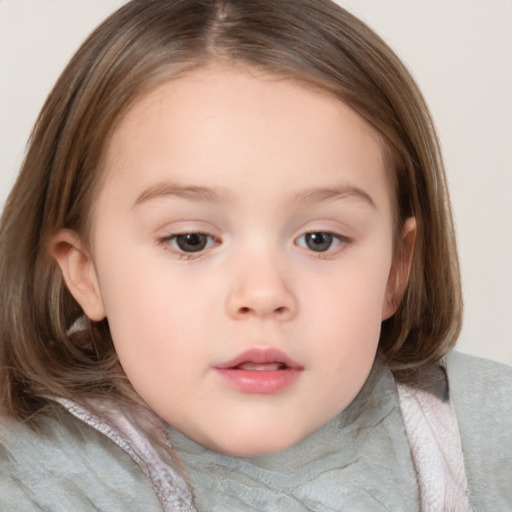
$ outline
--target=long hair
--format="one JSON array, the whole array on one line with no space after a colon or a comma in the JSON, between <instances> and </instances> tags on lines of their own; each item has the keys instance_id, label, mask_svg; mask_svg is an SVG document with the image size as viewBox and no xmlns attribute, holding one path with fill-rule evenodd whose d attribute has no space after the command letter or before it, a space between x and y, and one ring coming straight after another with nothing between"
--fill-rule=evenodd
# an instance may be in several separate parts
<instances>
[{"instance_id":1,"label":"long hair","mask_svg":"<svg viewBox=\"0 0 512 512\"><path fill-rule=\"evenodd\" d=\"M393 370L412 369L442 357L453 346L460 330L461 306L460 280L451 213L439 144L428 109L412 77L390 48L366 25L330 0L135 0L125 5L98 27L75 54L52 90L37 120L20 174L4 209L0 229L0 408L8 414L24 419L40 408L49 394L78 400L106 394L131 401L138 399L121 369L113 347L107 322L84 322L80 329L75 328L83 313L66 288L60 271L48 251L48 241L59 229L70 228L86 239L89 233L90 215L101 180L102 160L112 134L133 102L160 83L214 60L255 67L330 92L362 116L380 135L387 157L388 171L395 198L395 230L398 234L405 219L414 215L418 229L409 283L395 315L383 323L378 350Z\"/></svg>"}]
</instances>

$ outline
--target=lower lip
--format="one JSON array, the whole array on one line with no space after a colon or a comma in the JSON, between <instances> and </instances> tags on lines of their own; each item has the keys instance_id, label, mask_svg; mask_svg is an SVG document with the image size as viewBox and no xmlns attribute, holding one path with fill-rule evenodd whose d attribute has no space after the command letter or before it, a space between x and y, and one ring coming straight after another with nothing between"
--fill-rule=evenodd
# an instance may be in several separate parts
<instances>
[{"instance_id":1,"label":"lower lip","mask_svg":"<svg viewBox=\"0 0 512 512\"><path fill-rule=\"evenodd\" d=\"M216 368L217 371L231 387L246 393L257 394L275 394L284 390L290 386L296 381L302 370L292 368L277 370L260 370L245 370L230 368L222 369Z\"/></svg>"}]
</instances>

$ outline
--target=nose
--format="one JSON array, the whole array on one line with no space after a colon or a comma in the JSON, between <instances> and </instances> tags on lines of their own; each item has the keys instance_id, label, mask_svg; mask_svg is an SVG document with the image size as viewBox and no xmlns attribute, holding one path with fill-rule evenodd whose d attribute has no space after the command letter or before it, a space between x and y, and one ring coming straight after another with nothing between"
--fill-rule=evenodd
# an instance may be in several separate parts
<instances>
[{"instance_id":1,"label":"nose","mask_svg":"<svg viewBox=\"0 0 512 512\"><path fill-rule=\"evenodd\" d=\"M233 283L226 300L226 309L229 316L238 320L253 318L273 318L280 321L287 321L295 317L298 307L296 296L287 285L286 278L273 261L263 261L261 259L257 262L246 260L239 272L235 272Z\"/></svg>"}]
</instances>

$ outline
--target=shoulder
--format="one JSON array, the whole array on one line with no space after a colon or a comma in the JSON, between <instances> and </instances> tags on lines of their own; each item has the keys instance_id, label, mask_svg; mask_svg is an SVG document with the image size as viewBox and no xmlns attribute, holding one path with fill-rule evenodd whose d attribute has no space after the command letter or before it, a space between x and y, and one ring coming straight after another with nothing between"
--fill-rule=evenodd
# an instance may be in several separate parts
<instances>
[{"instance_id":1,"label":"shoulder","mask_svg":"<svg viewBox=\"0 0 512 512\"><path fill-rule=\"evenodd\" d=\"M474 424L477 418L484 424L490 419L494 425L503 423L503 425L512 426L512 367L493 361L476 357L453 351L447 356L446 360L450 391L455 406L459 408L458 414L470 413ZM507 429L508 434L512 435L512 429Z\"/></svg>"},{"instance_id":2,"label":"shoulder","mask_svg":"<svg viewBox=\"0 0 512 512\"><path fill-rule=\"evenodd\" d=\"M509 484L512 480L512 368L503 364L452 351L446 360L450 393L457 417L471 497L475 510L512 509L512 488Z\"/></svg>"},{"instance_id":3,"label":"shoulder","mask_svg":"<svg viewBox=\"0 0 512 512\"><path fill-rule=\"evenodd\" d=\"M62 408L55 406L40 416L32 428L10 418L0 417L0 510L17 510L21 512L37 509L55 512L73 510L81 511L90 510L108 511L163 510L146 477L134 461L110 440L75 418Z\"/></svg>"},{"instance_id":4,"label":"shoulder","mask_svg":"<svg viewBox=\"0 0 512 512\"><path fill-rule=\"evenodd\" d=\"M488 391L497 390L503 386L507 387L512 385L512 367L507 365L483 358L473 356L456 351L451 351L447 357L447 364L450 377L459 381L462 379L466 385L473 387L481 386ZM489 382L490 377L494 382Z\"/></svg>"}]
</instances>

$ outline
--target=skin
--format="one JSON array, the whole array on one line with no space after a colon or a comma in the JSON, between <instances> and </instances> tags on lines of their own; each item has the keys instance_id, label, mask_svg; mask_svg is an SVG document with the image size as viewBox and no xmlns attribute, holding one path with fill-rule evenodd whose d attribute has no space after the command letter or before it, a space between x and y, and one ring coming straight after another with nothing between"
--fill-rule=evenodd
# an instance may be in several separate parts
<instances>
[{"instance_id":1,"label":"skin","mask_svg":"<svg viewBox=\"0 0 512 512\"><path fill-rule=\"evenodd\" d=\"M90 244L86 243L66 229L56 235L52 249L72 294L92 320L108 319L115 347L122 365L135 390L158 415L193 440L216 451L243 456L280 451L298 443L343 410L353 400L365 382L375 358L382 320L393 315L398 296L405 286L415 230L413 218L404 227L401 245L393 250L393 203L388 185L379 137L358 114L331 96L255 70L214 64L165 83L139 100L120 123L108 148L99 195L94 206ZM229 386L214 368L251 348L265 349L278 348L301 366L300 375L293 383L277 393L247 393ZM185 233L204 233L205 248L196 253L182 250ZM309 233L333 233L332 243L312 247Z\"/></svg>"}]
</instances>

